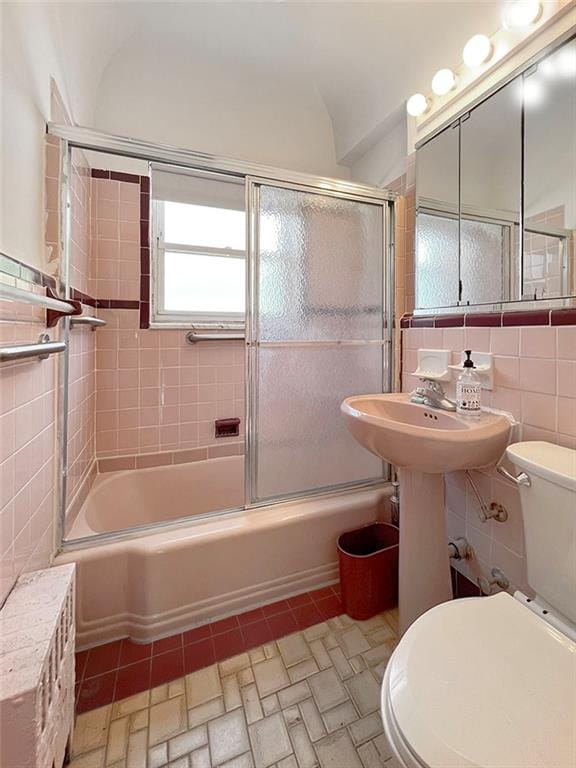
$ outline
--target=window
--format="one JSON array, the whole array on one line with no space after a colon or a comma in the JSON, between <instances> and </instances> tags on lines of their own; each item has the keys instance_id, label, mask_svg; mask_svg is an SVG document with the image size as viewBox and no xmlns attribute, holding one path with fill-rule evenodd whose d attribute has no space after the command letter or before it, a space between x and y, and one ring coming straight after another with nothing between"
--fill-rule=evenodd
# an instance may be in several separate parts
<instances>
[{"instance_id":1,"label":"window","mask_svg":"<svg viewBox=\"0 0 576 768\"><path fill-rule=\"evenodd\" d=\"M245 310L245 231L244 186L235 179L210 176L200 176L152 168L153 236L155 264L153 291L154 322L195 324L199 325L243 323Z\"/></svg>"}]
</instances>

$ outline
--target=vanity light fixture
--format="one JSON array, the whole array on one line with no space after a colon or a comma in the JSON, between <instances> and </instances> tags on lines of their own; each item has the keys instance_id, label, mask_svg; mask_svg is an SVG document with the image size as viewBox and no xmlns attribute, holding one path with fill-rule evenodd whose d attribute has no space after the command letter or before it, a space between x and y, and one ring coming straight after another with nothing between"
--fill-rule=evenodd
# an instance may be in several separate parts
<instances>
[{"instance_id":1,"label":"vanity light fixture","mask_svg":"<svg viewBox=\"0 0 576 768\"><path fill-rule=\"evenodd\" d=\"M509 0L504 6L502 13L502 22L505 29L512 29L525 27L535 22L540 16L542 9L542 3L538 0Z\"/></svg>"},{"instance_id":2,"label":"vanity light fixture","mask_svg":"<svg viewBox=\"0 0 576 768\"><path fill-rule=\"evenodd\" d=\"M408 114L414 117L420 116L428 110L429 106L429 102L425 95L420 93L416 93L409 98L407 102L406 107Z\"/></svg>"},{"instance_id":3,"label":"vanity light fixture","mask_svg":"<svg viewBox=\"0 0 576 768\"><path fill-rule=\"evenodd\" d=\"M492 53L492 44L490 40L486 35L478 34L469 39L463 50L463 59L466 65L473 68L479 67L489 59Z\"/></svg>"},{"instance_id":4,"label":"vanity light fixture","mask_svg":"<svg viewBox=\"0 0 576 768\"><path fill-rule=\"evenodd\" d=\"M443 68L436 72L432 80L432 89L435 94L439 96L442 96L450 92L454 87L456 83L456 76L449 68Z\"/></svg>"}]
</instances>

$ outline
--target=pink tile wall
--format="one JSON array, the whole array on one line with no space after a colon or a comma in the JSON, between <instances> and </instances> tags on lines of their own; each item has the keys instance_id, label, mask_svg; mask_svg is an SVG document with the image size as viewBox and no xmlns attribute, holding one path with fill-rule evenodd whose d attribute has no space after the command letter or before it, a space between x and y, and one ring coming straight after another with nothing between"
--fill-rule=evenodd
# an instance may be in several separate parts
<instances>
[{"instance_id":1,"label":"pink tile wall","mask_svg":"<svg viewBox=\"0 0 576 768\"><path fill-rule=\"evenodd\" d=\"M554 327L466 328L413 328L403 330L403 391L412 391L419 381L408 374L416 368L416 352L418 348L451 349L453 362L459 362L461 350L468 348L477 351L492 352L494 356L495 382L493 391L482 390L483 404L512 413L522 426L520 440L544 440L576 449L576 326ZM517 587L526 589L524 536L518 490L492 471L473 472L487 503L494 501L504 504L510 517L504 524L492 521L482 524L477 515L477 502L463 473L452 473L446 477L446 505L449 537L466 536L476 553L475 561L454 564L464 575L474 580L482 573L489 575L491 567L500 567ZM454 382L448 387L449 395L454 396Z\"/></svg>"},{"instance_id":2,"label":"pink tile wall","mask_svg":"<svg viewBox=\"0 0 576 768\"><path fill-rule=\"evenodd\" d=\"M53 550L55 414L55 358L51 357L43 361L34 360L3 364L0 368L0 604L4 599L21 572L47 567ZM0 345L35 341L45 326L30 305L0 301Z\"/></svg>"},{"instance_id":3,"label":"pink tile wall","mask_svg":"<svg viewBox=\"0 0 576 768\"><path fill-rule=\"evenodd\" d=\"M91 255L90 211L91 207L91 186L90 169L83 160L80 153L75 151L71 165L70 202L70 248L69 281L71 286L85 294L94 296L96 270Z\"/></svg>"},{"instance_id":4,"label":"pink tile wall","mask_svg":"<svg viewBox=\"0 0 576 768\"><path fill-rule=\"evenodd\" d=\"M92 255L96 271L95 296L100 299L140 300L140 184L98 178L91 178L91 217Z\"/></svg>"},{"instance_id":5,"label":"pink tile wall","mask_svg":"<svg viewBox=\"0 0 576 768\"><path fill-rule=\"evenodd\" d=\"M97 331L97 363L96 436L98 458L104 457L186 449L238 441L238 437L214 439L214 422L215 418L240 417L244 422L244 345L239 342L191 345L185 343L185 330L140 330L138 311L122 309L100 310L100 316L107 320L107 326Z\"/></svg>"},{"instance_id":6,"label":"pink tile wall","mask_svg":"<svg viewBox=\"0 0 576 768\"><path fill-rule=\"evenodd\" d=\"M96 458L96 441L95 418L96 396L96 335L88 327L80 326L71 329L69 337L69 378L68 431L68 455L67 498L71 502L92 469Z\"/></svg>"}]
</instances>

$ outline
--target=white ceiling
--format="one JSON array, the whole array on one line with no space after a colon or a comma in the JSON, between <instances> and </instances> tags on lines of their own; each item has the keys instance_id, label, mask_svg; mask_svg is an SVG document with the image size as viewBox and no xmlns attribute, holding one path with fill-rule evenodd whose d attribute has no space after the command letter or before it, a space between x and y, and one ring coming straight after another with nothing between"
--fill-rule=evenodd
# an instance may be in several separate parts
<instances>
[{"instance_id":1,"label":"white ceiling","mask_svg":"<svg viewBox=\"0 0 576 768\"><path fill-rule=\"evenodd\" d=\"M492 33L498 28L501 3L489 0L444 2L403 0L398 2L240 2L174 3L168 2L56 3L61 39L68 63L70 95L91 88L92 121L97 125L99 105L107 103L106 91L115 80L114 65L122 61L122 81L126 89L128 67L135 82L153 54L155 67L167 83L177 75L180 82L184 71L191 82L206 78L210 72L218 70L219 76L235 84L241 74L251 83L274 80L289 93L307 89L322 101L332 124L336 161L347 165L360 141L374 132L416 90L428 91L432 75L441 66L459 66L463 44L473 33ZM91 101L83 92L83 102Z\"/></svg>"}]
</instances>

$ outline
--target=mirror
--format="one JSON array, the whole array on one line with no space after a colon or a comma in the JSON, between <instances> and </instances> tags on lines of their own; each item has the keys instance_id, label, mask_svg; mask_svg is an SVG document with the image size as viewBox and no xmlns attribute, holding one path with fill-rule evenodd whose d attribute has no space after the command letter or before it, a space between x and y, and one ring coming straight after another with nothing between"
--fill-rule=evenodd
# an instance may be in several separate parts
<instances>
[{"instance_id":1,"label":"mirror","mask_svg":"<svg viewBox=\"0 0 576 768\"><path fill-rule=\"evenodd\" d=\"M522 84L520 79L508 84L461 119L460 138L460 204L461 226L460 257L461 304L480 304L507 301L511 298L510 281L513 262L518 262L519 244L518 237L521 201L521 174Z\"/></svg>"},{"instance_id":2,"label":"mirror","mask_svg":"<svg viewBox=\"0 0 576 768\"><path fill-rule=\"evenodd\" d=\"M482 305L502 305L508 302L576 297L576 38L561 46L509 82L417 149L416 176L416 309Z\"/></svg>"},{"instance_id":3,"label":"mirror","mask_svg":"<svg viewBox=\"0 0 576 768\"><path fill-rule=\"evenodd\" d=\"M522 298L531 300L576 295L575 243L576 233L576 40L572 40L523 75L525 114L524 159L525 165L524 190L524 253L522 283Z\"/></svg>"},{"instance_id":4,"label":"mirror","mask_svg":"<svg viewBox=\"0 0 576 768\"><path fill-rule=\"evenodd\" d=\"M459 244L458 224L459 202L458 188L459 180L458 125L446 129L418 152L417 172L416 233L416 306L428 308L458 305L458 284L446 278L458 272Z\"/></svg>"}]
</instances>

